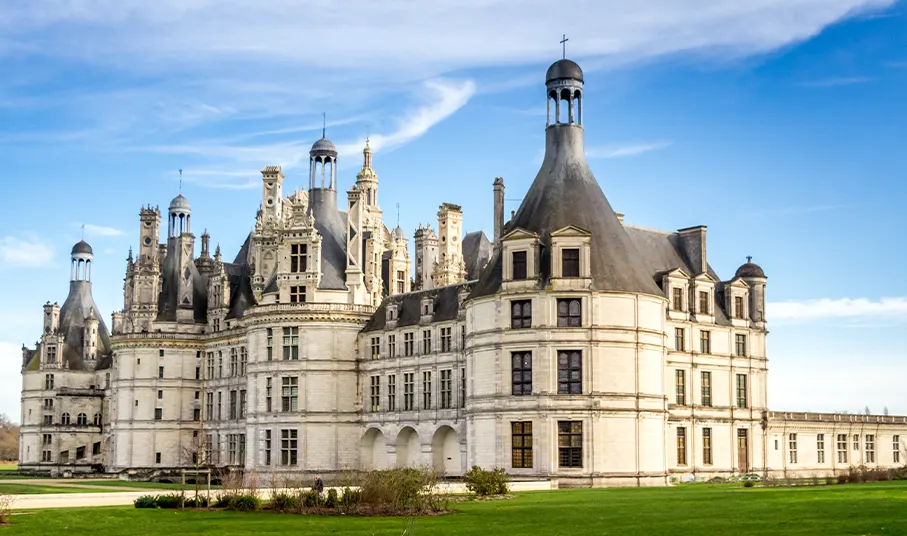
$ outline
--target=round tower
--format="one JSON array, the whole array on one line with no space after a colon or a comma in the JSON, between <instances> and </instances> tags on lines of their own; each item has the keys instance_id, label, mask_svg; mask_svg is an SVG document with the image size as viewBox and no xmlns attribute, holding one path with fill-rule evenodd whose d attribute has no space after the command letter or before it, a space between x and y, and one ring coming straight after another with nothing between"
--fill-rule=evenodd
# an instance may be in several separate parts
<instances>
[{"instance_id":1,"label":"round tower","mask_svg":"<svg viewBox=\"0 0 907 536\"><path fill-rule=\"evenodd\" d=\"M168 237L173 238L181 236L182 234L191 232L190 222L191 218L191 208L188 200L180 194L172 200L169 207L168 232Z\"/></svg>"},{"instance_id":2,"label":"round tower","mask_svg":"<svg viewBox=\"0 0 907 536\"><path fill-rule=\"evenodd\" d=\"M763 324L766 320L765 316L766 306L766 284L767 278L763 270L759 265L752 262L752 257L747 257L747 262L739 267L734 276L744 280L750 286L750 318L759 325Z\"/></svg>"},{"instance_id":3,"label":"round tower","mask_svg":"<svg viewBox=\"0 0 907 536\"><path fill-rule=\"evenodd\" d=\"M91 282L91 265L93 258L93 251L90 245L82 239L81 241L74 245L71 251L71 281L78 281Z\"/></svg>"},{"instance_id":4,"label":"round tower","mask_svg":"<svg viewBox=\"0 0 907 536\"><path fill-rule=\"evenodd\" d=\"M325 138L323 132L323 137L314 143L310 151L309 190L324 189L335 190L336 178L336 165L338 153L333 143Z\"/></svg>"},{"instance_id":5,"label":"round tower","mask_svg":"<svg viewBox=\"0 0 907 536\"><path fill-rule=\"evenodd\" d=\"M546 75L546 86L548 98L548 126L570 125L582 127L582 107L583 73L578 64L568 59L562 59L552 64L549 68ZM552 102L554 106L554 115L552 118Z\"/></svg>"}]
</instances>

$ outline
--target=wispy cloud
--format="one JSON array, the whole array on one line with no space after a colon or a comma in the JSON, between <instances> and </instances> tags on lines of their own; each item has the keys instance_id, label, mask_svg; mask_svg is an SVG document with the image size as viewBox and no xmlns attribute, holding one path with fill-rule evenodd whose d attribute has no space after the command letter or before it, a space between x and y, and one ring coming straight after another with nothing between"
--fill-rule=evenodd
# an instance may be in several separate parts
<instances>
[{"instance_id":1,"label":"wispy cloud","mask_svg":"<svg viewBox=\"0 0 907 536\"><path fill-rule=\"evenodd\" d=\"M427 103L408 113L399 119L395 130L387 134L375 134L370 137L370 144L374 151L387 150L406 144L423 135L431 128L451 115L464 106L474 94L476 90L476 84L471 80L456 81L444 79L433 79L423 83ZM338 145L337 150L342 155L355 153L362 150L364 139L355 142Z\"/></svg>"},{"instance_id":2,"label":"wispy cloud","mask_svg":"<svg viewBox=\"0 0 907 536\"><path fill-rule=\"evenodd\" d=\"M81 227L84 225L85 234L97 236L106 237L122 236L126 234L124 231L111 227L91 224L85 224L73 223L73 227Z\"/></svg>"},{"instance_id":3,"label":"wispy cloud","mask_svg":"<svg viewBox=\"0 0 907 536\"><path fill-rule=\"evenodd\" d=\"M789 216L808 214L819 212L824 212L837 210L845 208L845 205L837 204L823 204L821 205L814 205L794 206L771 208L766 208L756 211L742 213L746 218L753 217Z\"/></svg>"},{"instance_id":4,"label":"wispy cloud","mask_svg":"<svg viewBox=\"0 0 907 536\"><path fill-rule=\"evenodd\" d=\"M837 78L832 78L813 80L799 83L801 86L818 88L827 87L849 86L850 85L863 84L872 81L872 78L868 77L839 77Z\"/></svg>"},{"instance_id":5,"label":"wispy cloud","mask_svg":"<svg viewBox=\"0 0 907 536\"><path fill-rule=\"evenodd\" d=\"M673 143L669 141L660 141L656 142L643 142L620 145L608 145L597 147L591 147L586 149L586 154L587 158L596 159L600 158L605 159L637 156L649 152L656 151L670 146Z\"/></svg>"},{"instance_id":6,"label":"wispy cloud","mask_svg":"<svg viewBox=\"0 0 907 536\"><path fill-rule=\"evenodd\" d=\"M785 301L768 303L767 317L771 320L796 321L822 320L835 318L844 319L881 318L899 319L907 322L907 297L886 297L878 300L874 300L863 298L848 298L832 299L828 298L800 301Z\"/></svg>"},{"instance_id":7,"label":"wispy cloud","mask_svg":"<svg viewBox=\"0 0 907 536\"><path fill-rule=\"evenodd\" d=\"M221 189L238 190L253 189L260 186L261 182L260 178L261 176L259 171L252 169L245 171L235 171L211 169L186 169L183 174L183 179L187 181L204 187Z\"/></svg>"},{"instance_id":8,"label":"wispy cloud","mask_svg":"<svg viewBox=\"0 0 907 536\"><path fill-rule=\"evenodd\" d=\"M19 267L43 267L49 265L53 258L53 249L36 236L31 236L24 240L13 236L0 237L0 260L4 266Z\"/></svg>"}]
</instances>

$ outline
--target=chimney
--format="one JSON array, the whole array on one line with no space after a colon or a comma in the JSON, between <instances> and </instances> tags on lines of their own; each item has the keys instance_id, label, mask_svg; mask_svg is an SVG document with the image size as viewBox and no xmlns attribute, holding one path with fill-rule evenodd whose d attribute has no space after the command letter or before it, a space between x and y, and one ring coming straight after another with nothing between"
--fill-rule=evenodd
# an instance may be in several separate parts
<instances>
[{"instance_id":1,"label":"chimney","mask_svg":"<svg viewBox=\"0 0 907 536\"><path fill-rule=\"evenodd\" d=\"M706 272L708 268L707 262L706 237L706 226L696 226L678 230L682 245L687 259L693 272L693 276Z\"/></svg>"},{"instance_id":2,"label":"chimney","mask_svg":"<svg viewBox=\"0 0 907 536\"><path fill-rule=\"evenodd\" d=\"M494 193L494 237L493 241L495 249L499 247L503 231L504 221L504 183L502 177L497 177L494 181L493 185Z\"/></svg>"}]
</instances>

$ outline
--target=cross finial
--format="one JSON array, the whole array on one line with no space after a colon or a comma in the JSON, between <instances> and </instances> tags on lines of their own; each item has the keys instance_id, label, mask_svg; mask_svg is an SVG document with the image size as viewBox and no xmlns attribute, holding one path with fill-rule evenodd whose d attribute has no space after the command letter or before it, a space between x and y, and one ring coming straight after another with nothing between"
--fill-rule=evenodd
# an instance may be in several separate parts
<instances>
[{"instance_id":1,"label":"cross finial","mask_svg":"<svg viewBox=\"0 0 907 536\"><path fill-rule=\"evenodd\" d=\"M566 42L570 40L566 37L566 34L563 34L562 39L560 42L562 45L563 59L567 58L566 57Z\"/></svg>"},{"instance_id":2,"label":"cross finial","mask_svg":"<svg viewBox=\"0 0 907 536\"><path fill-rule=\"evenodd\" d=\"M322 112L323 120L323 140L326 136L326 113L324 112Z\"/></svg>"},{"instance_id":3,"label":"cross finial","mask_svg":"<svg viewBox=\"0 0 907 536\"><path fill-rule=\"evenodd\" d=\"M400 219L400 206L399 202L396 203L397 213L397 227L399 227Z\"/></svg>"},{"instance_id":4,"label":"cross finial","mask_svg":"<svg viewBox=\"0 0 907 536\"><path fill-rule=\"evenodd\" d=\"M751 263L752 259L752 256L747 256L746 259L747 259L747 263Z\"/></svg>"},{"instance_id":5,"label":"cross finial","mask_svg":"<svg viewBox=\"0 0 907 536\"><path fill-rule=\"evenodd\" d=\"M178 169L180 177L179 182L179 193L181 196L182 182L182 177L183 171L182 169Z\"/></svg>"}]
</instances>

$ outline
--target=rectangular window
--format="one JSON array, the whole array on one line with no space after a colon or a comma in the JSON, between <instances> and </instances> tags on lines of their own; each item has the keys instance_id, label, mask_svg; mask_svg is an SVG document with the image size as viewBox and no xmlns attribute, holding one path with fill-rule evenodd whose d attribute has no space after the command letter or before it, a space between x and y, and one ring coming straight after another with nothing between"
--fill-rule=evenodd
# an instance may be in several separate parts
<instances>
[{"instance_id":1,"label":"rectangular window","mask_svg":"<svg viewBox=\"0 0 907 536\"><path fill-rule=\"evenodd\" d=\"M432 373L429 371L423 371L423 390L422 392L423 396L422 409L431 409L432 403Z\"/></svg>"},{"instance_id":2,"label":"rectangular window","mask_svg":"<svg viewBox=\"0 0 907 536\"><path fill-rule=\"evenodd\" d=\"M683 311L683 289L680 287L672 287L672 306L673 310L678 311Z\"/></svg>"},{"instance_id":3,"label":"rectangular window","mask_svg":"<svg viewBox=\"0 0 907 536\"><path fill-rule=\"evenodd\" d=\"M395 335L391 334L392 335L388 335L388 355L392 358L396 356L396 342L395 344L396 339Z\"/></svg>"},{"instance_id":4,"label":"rectangular window","mask_svg":"<svg viewBox=\"0 0 907 536\"><path fill-rule=\"evenodd\" d=\"M683 466L687 465L686 444L686 427L678 427L676 431L676 442L677 466Z\"/></svg>"},{"instance_id":5,"label":"rectangular window","mask_svg":"<svg viewBox=\"0 0 907 536\"><path fill-rule=\"evenodd\" d=\"M45 377L45 390L53 390L54 388L54 374L46 374Z\"/></svg>"},{"instance_id":6,"label":"rectangular window","mask_svg":"<svg viewBox=\"0 0 907 536\"><path fill-rule=\"evenodd\" d=\"M404 373L404 411L412 411L414 408L414 373Z\"/></svg>"},{"instance_id":7,"label":"rectangular window","mask_svg":"<svg viewBox=\"0 0 907 536\"><path fill-rule=\"evenodd\" d=\"M861 437L857 434L853 434L853 449L858 451L860 447L859 442L859 437Z\"/></svg>"},{"instance_id":8,"label":"rectangular window","mask_svg":"<svg viewBox=\"0 0 907 536\"><path fill-rule=\"evenodd\" d=\"M238 358L236 348L230 348L230 377L235 377L238 372Z\"/></svg>"},{"instance_id":9,"label":"rectangular window","mask_svg":"<svg viewBox=\"0 0 907 536\"><path fill-rule=\"evenodd\" d=\"M685 370L675 370L675 403L679 405L685 405Z\"/></svg>"},{"instance_id":10,"label":"rectangular window","mask_svg":"<svg viewBox=\"0 0 907 536\"><path fill-rule=\"evenodd\" d=\"M709 295L708 291L699 291L699 307L698 312L705 315L710 314L709 299Z\"/></svg>"},{"instance_id":11,"label":"rectangular window","mask_svg":"<svg viewBox=\"0 0 907 536\"><path fill-rule=\"evenodd\" d=\"M431 354L431 330L423 330L423 347L422 351L423 355Z\"/></svg>"},{"instance_id":12,"label":"rectangular window","mask_svg":"<svg viewBox=\"0 0 907 536\"><path fill-rule=\"evenodd\" d=\"M571 249L561 249L562 263L562 277L580 277L580 268L579 249L573 248Z\"/></svg>"},{"instance_id":13,"label":"rectangular window","mask_svg":"<svg viewBox=\"0 0 907 536\"><path fill-rule=\"evenodd\" d=\"M372 360L380 358L380 337L371 337L371 356Z\"/></svg>"},{"instance_id":14,"label":"rectangular window","mask_svg":"<svg viewBox=\"0 0 907 536\"><path fill-rule=\"evenodd\" d=\"M54 399L48 398L43 400L43 407L45 411L53 411L54 407Z\"/></svg>"},{"instance_id":15,"label":"rectangular window","mask_svg":"<svg viewBox=\"0 0 907 536\"><path fill-rule=\"evenodd\" d=\"M527 328L531 327L532 317L531 300L515 300L511 302L511 328L514 329Z\"/></svg>"},{"instance_id":16,"label":"rectangular window","mask_svg":"<svg viewBox=\"0 0 907 536\"><path fill-rule=\"evenodd\" d=\"M290 270L291 273L299 273L307 271L307 245L303 244L292 244L290 258L291 263Z\"/></svg>"},{"instance_id":17,"label":"rectangular window","mask_svg":"<svg viewBox=\"0 0 907 536\"><path fill-rule=\"evenodd\" d=\"M282 377L282 392L281 394L282 412L294 412L298 410L298 377Z\"/></svg>"},{"instance_id":18,"label":"rectangular window","mask_svg":"<svg viewBox=\"0 0 907 536\"><path fill-rule=\"evenodd\" d=\"M817 434L817 463L821 464L825 464L825 439L824 434Z\"/></svg>"},{"instance_id":19,"label":"rectangular window","mask_svg":"<svg viewBox=\"0 0 907 536\"><path fill-rule=\"evenodd\" d=\"M237 391L232 389L229 393L229 419L234 421L237 417Z\"/></svg>"},{"instance_id":20,"label":"rectangular window","mask_svg":"<svg viewBox=\"0 0 907 536\"><path fill-rule=\"evenodd\" d=\"M461 324L460 329L460 348L461 350L465 349L466 335L466 326Z\"/></svg>"},{"instance_id":21,"label":"rectangular window","mask_svg":"<svg viewBox=\"0 0 907 536\"><path fill-rule=\"evenodd\" d=\"M48 450L44 450L43 452L42 450L42 462L49 462L53 461L52 458L52 451Z\"/></svg>"},{"instance_id":22,"label":"rectangular window","mask_svg":"<svg viewBox=\"0 0 907 536\"><path fill-rule=\"evenodd\" d=\"M44 446L51 445L52 443L52 434L43 434L42 437L42 445Z\"/></svg>"},{"instance_id":23,"label":"rectangular window","mask_svg":"<svg viewBox=\"0 0 907 536\"><path fill-rule=\"evenodd\" d=\"M244 389L240 391L239 417L241 419L245 418L246 414L247 402L247 391Z\"/></svg>"},{"instance_id":24,"label":"rectangular window","mask_svg":"<svg viewBox=\"0 0 907 536\"><path fill-rule=\"evenodd\" d=\"M569 351L558 351L558 394L582 394L582 356L581 352L577 350Z\"/></svg>"},{"instance_id":25,"label":"rectangular window","mask_svg":"<svg viewBox=\"0 0 907 536\"><path fill-rule=\"evenodd\" d=\"M404 357L411 357L414 352L414 334L411 332L404 334Z\"/></svg>"},{"instance_id":26,"label":"rectangular window","mask_svg":"<svg viewBox=\"0 0 907 536\"><path fill-rule=\"evenodd\" d=\"M158 369L158 377L159 379L163 379L164 377L164 368L163 366L159 366Z\"/></svg>"},{"instance_id":27,"label":"rectangular window","mask_svg":"<svg viewBox=\"0 0 907 536\"><path fill-rule=\"evenodd\" d=\"M712 456L712 443L711 428L703 428L702 433L703 465L710 465L713 463Z\"/></svg>"},{"instance_id":28,"label":"rectangular window","mask_svg":"<svg viewBox=\"0 0 907 536\"><path fill-rule=\"evenodd\" d=\"M195 379L200 381L201 377L201 367L196 365L195 370ZM109 377L107 379L107 386L109 386ZM109 376L109 372L108 375Z\"/></svg>"},{"instance_id":29,"label":"rectangular window","mask_svg":"<svg viewBox=\"0 0 907 536\"><path fill-rule=\"evenodd\" d=\"M201 409L199 408L194 408L193 411L193 421L197 422L201 420Z\"/></svg>"},{"instance_id":30,"label":"rectangular window","mask_svg":"<svg viewBox=\"0 0 907 536\"><path fill-rule=\"evenodd\" d=\"M788 442L789 464L796 464L798 459L797 450L797 434L791 432L788 436Z\"/></svg>"},{"instance_id":31,"label":"rectangular window","mask_svg":"<svg viewBox=\"0 0 907 536\"><path fill-rule=\"evenodd\" d=\"M214 407L214 392L206 392L206 405L205 409L206 413L206 420L214 420L213 406Z\"/></svg>"},{"instance_id":32,"label":"rectangular window","mask_svg":"<svg viewBox=\"0 0 907 536\"><path fill-rule=\"evenodd\" d=\"M460 387L459 408L465 408L466 404L466 371L465 367L460 369Z\"/></svg>"},{"instance_id":33,"label":"rectangular window","mask_svg":"<svg viewBox=\"0 0 907 536\"><path fill-rule=\"evenodd\" d=\"M387 411L396 411L396 374L388 375L388 390Z\"/></svg>"},{"instance_id":34,"label":"rectangular window","mask_svg":"<svg viewBox=\"0 0 907 536\"><path fill-rule=\"evenodd\" d=\"M450 352L452 349L452 327L441 327L441 352Z\"/></svg>"},{"instance_id":35,"label":"rectangular window","mask_svg":"<svg viewBox=\"0 0 907 536\"><path fill-rule=\"evenodd\" d=\"M747 408L747 376L744 374L736 374L736 388L737 408Z\"/></svg>"},{"instance_id":36,"label":"rectangular window","mask_svg":"<svg viewBox=\"0 0 907 536\"><path fill-rule=\"evenodd\" d=\"M380 376L374 375L376 376L371 376L370 393L370 402L369 407L371 412L376 412L380 411Z\"/></svg>"},{"instance_id":37,"label":"rectangular window","mask_svg":"<svg viewBox=\"0 0 907 536\"><path fill-rule=\"evenodd\" d=\"M266 412L272 412L272 390L273 386L271 377L266 377Z\"/></svg>"},{"instance_id":38,"label":"rectangular window","mask_svg":"<svg viewBox=\"0 0 907 536\"><path fill-rule=\"evenodd\" d=\"M101 454L101 443L99 442L95 442L92 446L92 456L96 456Z\"/></svg>"},{"instance_id":39,"label":"rectangular window","mask_svg":"<svg viewBox=\"0 0 907 536\"><path fill-rule=\"evenodd\" d=\"M273 361L273 328L267 328L266 333L266 355L267 361Z\"/></svg>"},{"instance_id":40,"label":"rectangular window","mask_svg":"<svg viewBox=\"0 0 907 536\"><path fill-rule=\"evenodd\" d=\"M155 463L157 464L161 464L162 462L162 455L160 452L156 452L155 455Z\"/></svg>"},{"instance_id":41,"label":"rectangular window","mask_svg":"<svg viewBox=\"0 0 907 536\"><path fill-rule=\"evenodd\" d=\"M299 327L283 327L283 360L299 360Z\"/></svg>"},{"instance_id":42,"label":"rectangular window","mask_svg":"<svg viewBox=\"0 0 907 536\"><path fill-rule=\"evenodd\" d=\"M272 434L271 430L265 430L265 457L264 464L269 466L271 465L272 451Z\"/></svg>"},{"instance_id":43,"label":"rectangular window","mask_svg":"<svg viewBox=\"0 0 907 536\"><path fill-rule=\"evenodd\" d=\"M865 437L865 457L866 463L875 463L874 440L874 435L868 434Z\"/></svg>"},{"instance_id":44,"label":"rectangular window","mask_svg":"<svg viewBox=\"0 0 907 536\"><path fill-rule=\"evenodd\" d=\"M228 464L233 466L236 462L237 434L228 434Z\"/></svg>"},{"instance_id":45,"label":"rectangular window","mask_svg":"<svg viewBox=\"0 0 907 536\"><path fill-rule=\"evenodd\" d=\"M76 448L76 460L80 460L85 458L85 446L81 446Z\"/></svg>"},{"instance_id":46,"label":"rectangular window","mask_svg":"<svg viewBox=\"0 0 907 536\"><path fill-rule=\"evenodd\" d=\"M43 419L43 423L45 426L49 426L53 425L53 415L44 415Z\"/></svg>"},{"instance_id":47,"label":"rectangular window","mask_svg":"<svg viewBox=\"0 0 907 536\"><path fill-rule=\"evenodd\" d=\"M306 303L306 286L290 286L290 303Z\"/></svg>"},{"instance_id":48,"label":"rectangular window","mask_svg":"<svg viewBox=\"0 0 907 536\"><path fill-rule=\"evenodd\" d=\"M46 359L48 364L55 364L57 360L56 357L56 347L52 345L47 347Z\"/></svg>"},{"instance_id":49,"label":"rectangular window","mask_svg":"<svg viewBox=\"0 0 907 536\"><path fill-rule=\"evenodd\" d=\"M440 372L441 376L440 381L440 409L449 409L453 407L452 398L452 370L448 369Z\"/></svg>"},{"instance_id":50,"label":"rectangular window","mask_svg":"<svg viewBox=\"0 0 907 536\"><path fill-rule=\"evenodd\" d=\"M892 444L893 452L893 463L897 464L900 463L900 435L894 435Z\"/></svg>"},{"instance_id":51,"label":"rectangular window","mask_svg":"<svg viewBox=\"0 0 907 536\"><path fill-rule=\"evenodd\" d=\"M237 434L238 453L237 457L239 465L245 465L245 444L246 434Z\"/></svg>"},{"instance_id":52,"label":"rectangular window","mask_svg":"<svg viewBox=\"0 0 907 536\"><path fill-rule=\"evenodd\" d=\"M397 271L397 277L396 282L397 290L397 294L403 294L405 290L405 277L406 279L405 271Z\"/></svg>"},{"instance_id":53,"label":"rectangular window","mask_svg":"<svg viewBox=\"0 0 907 536\"><path fill-rule=\"evenodd\" d=\"M154 416L154 420L162 420L162 408L155 408Z\"/></svg>"},{"instance_id":54,"label":"rectangular window","mask_svg":"<svg viewBox=\"0 0 907 536\"><path fill-rule=\"evenodd\" d=\"M569 299L557 299L557 303L558 327L579 327L582 325L581 300L577 298L571 298Z\"/></svg>"},{"instance_id":55,"label":"rectangular window","mask_svg":"<svg viewBox=\"0 0 907 536\"><path fill-rule=\"evenodd\" d=\"M530 395L532 391L532 356L531 352L512 352L512 395L517 396Z\"/></svg>"},{"instance_id":56,"label":"rectangular window","mask_svg":"<svg viewBox=\"0 0 907 536\"><path fill-rule=\"evenodd\" d=\"M210 379L214 378L215 369L215 365L214 352L207 352L206 379Z\"/></svg>"},{"instance_id":57,"label":"rectangular window","mask_svg":"<svg viewBox=\"0 0 907 536\"><path fill-rule=\"evenodd\" d=\"M514 468L533 468L532 429L532 422L526 421L524 422L511 422L511 429L512 455L512 462L511 466Z\"/></svg>"},{"instance_id":58,"label":"rectangular window","mask_svg":"<svg viewBox=\"0 0 907 536\"><path fill-rule=\"evenodd\" d=\"M735 355L741 357L746 355L746 334L735 334Z\"/></svg>"},{"instance_id":59,"label":"rectangular window","mask_svg":"<svg viewBox=\"0 0 907 536\"><path fill-rule=\"evenodd\" d=\"M157 393L157 398L158 400L162 400L163 396L163 392L162 390L158 390Z\"/></svg>"},{"instance_id":60,"label":"rectangular window","mask_svg":"<svg viewBox=\"0 0 907 536\"><path fill-rule=\"evenodd\" d=\"M680 351L685 351L685 328L675 328L675 350Z\"/></svg>"},{"instance_id":61,"label":"rectangular window","mask_svg":"<svg viewBox=\"0 0 907 536\"><path fill-rule=\"evenodd\" d=\"M744 319L743 297L737 295L734 299L734 317L738 319Z\"/></svg>"},{"instance_id":62,"label":"rectangular window","mask_svg":"<svg viewBox=\"0 0 907 536\"><path fill-rule=\"evenodd\" d=\"M703 354L711 354L710 331L700 331L700 352Z\"/></svg>"},{"instance_id":63,"label":"rectangular window","mask_svg":"<svg viewBox=\"0 0 907 536\"><path fill-rule=\"evenodd\" d=\"M701 374L701 404L704 406L712 406L711 393L711 372L703 371Z\"/></svg>"},{"instance_id":64,"label":"rectangular window","mask_svg":"<svg viewBox=\"0 0 907 536\"><path fill-rule=\"evenodd\" d=\"M582 461L582 430L583 426L581 421L558 421L558 452L559 466L565 468L580 468L583 466Z\"/></svg>"},{"instance_id":65,"label":"rectangular window","mask_svg":"<svg viewBox=\"0 0 907 536\"><path fill-rule=\"evenodd\" d=\"M512 260L513 280L523 280L527 278L527 251L518 251L512 253Z\"/></svg>"},{"instance_id":66,"label":"rectangular window","mask_svg":"<svg viewBox=\"0 0 907 536\"><path fill-rule=\"evenodd\" d=\"M294 429L281 429L281 465L287 466L297 464L298 440L298 430Z\"/></svg>"},{"instance_id":67,"label":"rectangular window","mask_svg":"<svg viewBox=\"0 0 907 536\"><path fill-rule=\"evenodd\" d=\"M845 434L837 434L837 463L842 464L847 462L847 446L848 448L847 435Z\"/></svg>"},{"instance_id":68,"label":"rectangular window","mask_svg":"<svg viewBox=\"0 0 907 536\"><path fill-rule=\"evenodd\" d=\"M241 346L239 352L240 352L239 371L239 376L245 376L247 367L248 359L248 354L245 346Z\"/></svg>"}]
</instances>

